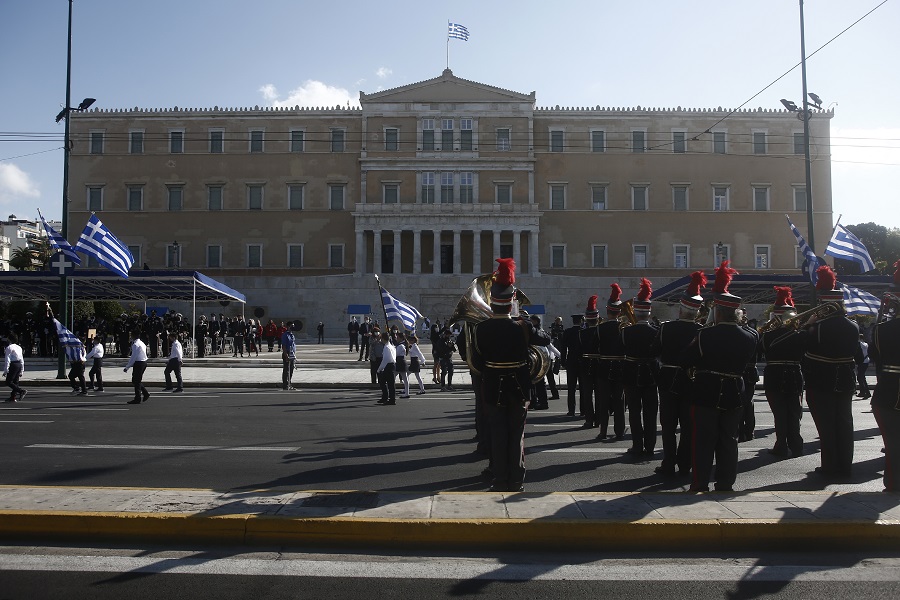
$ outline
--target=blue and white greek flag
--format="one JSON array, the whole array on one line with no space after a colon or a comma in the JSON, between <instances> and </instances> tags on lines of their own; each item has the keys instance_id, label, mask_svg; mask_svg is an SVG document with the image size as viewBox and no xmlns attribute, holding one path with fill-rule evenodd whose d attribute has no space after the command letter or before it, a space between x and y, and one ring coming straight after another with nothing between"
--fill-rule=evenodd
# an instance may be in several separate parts
<instances>
[{"instance_id":1,"label":"blue and white greek flag","mask_svg":"<svg viewBox=\"0 0 900 600\"><path fill-rule=\"evenodd\" d=\"M79 360L84 361L84 345L77 336L61 324L56 318L53 319L56 329L60 348L63 348L66 356L69 361Z\"/></svg>"},{"instance_id":2,"label":"blue and white greek flag","mask_svg":"<svg viewBox=\"0 0 900 600\"><path fill-rule=\"evenodd\" d=\"M62 253L76 264L81 264L81 260L73 248L65 238L49 225L39 211L39 215L44 228L47 234L50 245Z\"/></svg>"},{"instance_id":3,"label":"blue and white greek flag","mask_svg":"<svg viewBox=\"0 0 900 600\"><path fill-rule=\"evenodd\" d=\"M394 297L384 288L379 286L381 292L385 314L388 320L400 320L407 330L415 331L417 321L425 318L416 308L399 300Z\"/></svg>"},{"instance_id":4,"label":"blue and white greek flag","mask_svg":"<svg viewBox=\"0 0 900 600\"><path fill-rule=\"evenodd\" d=\"M802 273L808 277L814 286L817 280L817 275L816 271L820 265L826 264L820 258L816 256L814 252L809 246L799 231L792 222L786 215L790 228L797 240L798 245L805 258L805 260L801 268Z\"/></svg>"},{"instance_id":5,"label":"blue and white greek flag","mask_svg":"<svg viewBox=\"0 0 900 600\"><path fill-rule=\"evenodd\" d=\"M113 235L103 224L96 215L92 214L81 235L74 249L84 254L94 256L101 264L124 278L128 278L128 270L134 264L134 259L128 248Z\"/></svg>"},{"instance_id":6,"label":"blue and white greek flag","mask_svg":"<svg viewBox=\"0 0 900 600\"><path fill-rule=\"evenodd\" d=\"M462 40L467 41L469 36L469 32L465 26L459 24L448 22L448 38L453 38Z\"/></svg>"},{"instance_id":7,"label":"blue and white greek flag","mask_svg":"<svg viewBox=\"0 0 900 600\"><path fill-rule=\"evenodd\" d=\"M880 299L872 294L863 290L842 284L840 284L844 300L844 306L848 316L859 315L866 315L877 316L881 305Z\"/></svg>"},{"instance_id":8,"label":"blue and white greek flag","mask_svg":"<svg viewBox=\"0 0 900 600\"><path fill-rule=\"evenodd\" d=\"M833 234L825 250L825 254L831 256L838 258L852 261L860 264L863 273L873 270L875 266L866 248L861 241L842 225L839 224L835 226Z\"/></svg>"}]
</instances>

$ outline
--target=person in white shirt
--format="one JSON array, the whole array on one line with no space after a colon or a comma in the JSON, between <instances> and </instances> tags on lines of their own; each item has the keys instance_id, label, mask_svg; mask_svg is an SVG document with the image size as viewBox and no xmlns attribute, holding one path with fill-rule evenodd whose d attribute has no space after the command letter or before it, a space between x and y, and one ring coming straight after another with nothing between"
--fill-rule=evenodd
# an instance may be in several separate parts
<instances>
[{"instance_id":1,"label":"person in white shirt","mask_svg":"<svg viewBox=\"0 0 900 600\"><path fill-rule=\"evenodd\" d=\"M18 385L21 376L24 372L24 368L23 349L17 344L18 338L14 333L10 333L7 337L8 343L5 350L4 368L4 372L6 379L6 384L11 390L11 396L5 402L16 402L23 399L27 391Z\"/></svg>"},{"instance_id":2,"label":"person in white shirt","mask_svg":"<svg viewBox=\"0 0 900 600\"><path fill-rule=\"evenodd\" d=\"M396 350L394 346L390 341L390 336L386 330L381 335L381 340L383 344L383 351L381 363L377 369L378 382L380 384L382 396L377 404L391 405L395 405L395 385L394 381L396 358Z\"/></svg>"},{"instance_id":3,"label":"person in white shirt","mask_svg":"<svg viewBox=\"0 0 900 600\"><path fill-rule=\"evenodd\" d=\"M71 368L68 377L73 388L73 392L81 396L87 395L84 375L86 358L84 344L66 351L67 353L71 352L71 361L70 359Z\"/></svg>"},{"instance_id":4,"label":"person in white shirt","mask_svg":"<svg viewBox=\"0 0 900 600\"><path fill-rule=\"evenodd\" d=\"M420 375L420 368L426 365L426 360L418 345L419 338L414 335L410 338L411 344L408 351L409 361L409 373L414 374L418 382L419 388L417 395L421 395L425 393L425 389L424 384Z\"/></svg>"},{"instance_id":5,"label":"person in white shirt","mask_svg":"<svg viewBox=\"0 0 900 600\"><path fill-rule=\"evenodd\" d=\"M183 353L182 346L175 333L170 333L168 337L171 350L164 373L166 385L165 390L175 393L179 393L183 392L183 383L181 371L183 360ZM174 371L177 383L177 386L173 390L171 376Z\"/></svg>"},{"instance_id":6,"label":"person in white shirt","mask_svg":"<svg viewBox=\"0 0 900 600\"><path fill-rule=\"evenodd\" d=\"M92 350L86 355L86 359L93 358L92 367L89 372L89 377L90 383L87 387L88 390L95 390L100 392L104 391L102 375L102 365L105 352L104 346L97 337L92 339L93 345ZM94 382L96 378L96 389Z\"/></svg>"},{"instance_id":7,"label":"person in white shirt","mask_svg":"<svg viewBox=\"0 0 900 600\"><path fill-rule=\"evenodd\" d=\"M127 372L129 368L134 367L132 375L132 382L135 392L135 398L127 403L131 404L139 404L148 400L150 395L142 382L143 375L147 366L147 346L140 338L140 331L133 331L131 335L132 339L131 353L127 364L123 371Z\"/></svg>"}]
</instances>

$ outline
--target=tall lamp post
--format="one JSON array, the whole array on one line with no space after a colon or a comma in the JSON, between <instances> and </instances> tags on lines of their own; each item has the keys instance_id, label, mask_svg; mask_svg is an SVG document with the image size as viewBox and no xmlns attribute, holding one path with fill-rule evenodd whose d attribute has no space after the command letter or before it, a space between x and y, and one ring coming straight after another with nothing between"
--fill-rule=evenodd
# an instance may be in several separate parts
<instances>
[{"instance_id":1,"label":"tall lamp post","mask_svg":"<svg viewBox=\"0 0 900 600\"><path fill-rule=\"evenodd\" d=\"M60 232L63 238L67 239L68 186L69 156L71 147L69 114L73 111L80 112L86 110L96 101L92 98L86 98L76 107L71 107L71 66L72 44L72 22L73 0L69 0L68 17L66 88L65 106L56 117L56 123L65 119L64 140L64 158L61 230ZM68 295L67 278L64 274L60 279L60 305L58 313L63 324L68 324ZM65 353L60 350L58 358L58 368L57 379L66 379L65 368Z\"/></svg>"}]
</instances>

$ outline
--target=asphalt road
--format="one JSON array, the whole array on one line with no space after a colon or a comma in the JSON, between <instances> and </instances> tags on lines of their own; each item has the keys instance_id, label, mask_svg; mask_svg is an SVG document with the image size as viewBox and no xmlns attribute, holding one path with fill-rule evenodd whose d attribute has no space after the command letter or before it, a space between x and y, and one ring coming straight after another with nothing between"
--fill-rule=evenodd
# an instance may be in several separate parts
<instances>
[{"instance_id":1,"label":"asphalt road","mask_svg":"<svg viewBox=\"0 0 900 600\"><path fill-rule=\"evenodd\" d=\"M120 387L88 397L71 396L67 388L31 386L26 402L0 405L0 484L110 486L183 487L238 490L257 489L456 491L485 491L490 484L480 473L487 461L474 453L473 397L469 392L429 393L389 406L376 405L378 392L362 390L295 391L201 388L174 395L158 391L143 405L127 405L131 391ZM635 460L625 453L631 441L603 442L596 440L596 430L580 430L581 420L565 417L565 400L552 400L550 410L530 413L526 432L528 492L686 490L687 480L666 480L652 472L661 459L660 443L653 461ZM779 462L765 452L773 443L772 419L763 395L756 395L757 439L741 444L737 490L803 490L827 488L824 481L810 474L819 463L818 444L813 422L807 413L802 420L808 455ZM826 489L881 491L882 442L867 401L853 402L856 435L854 479Z\"/></svg>"}]
</instances>

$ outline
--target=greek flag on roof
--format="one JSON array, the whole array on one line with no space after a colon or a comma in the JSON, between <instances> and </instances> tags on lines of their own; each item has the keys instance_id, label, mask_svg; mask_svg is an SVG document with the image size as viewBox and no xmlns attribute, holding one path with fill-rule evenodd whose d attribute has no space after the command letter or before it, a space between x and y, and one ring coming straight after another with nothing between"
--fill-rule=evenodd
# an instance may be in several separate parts
<instances>
[{"instance_id":1,"label":"greek flag on roof","mask_svg":"<svg viewBox=\"0 0 900 600\"><path fill-rule=\"evenodd\" d=\"M848 316L859 315L866 315L877 316L881 303L880 299L872 294L863 290L842 284L841 288L843 295L845 308Z\"/></svg>"},{"instance_id":2,"label":"greek flag on roof","mask_svg":"<svg viewBox=\"0 0 900 600\"><path fill-rule=\"evenodd\" d=\"M863 273L873 270L875 266L866 248L861 241L839 223L835 228L832 236L825 250L825 254L834 257L857 262L861 267Z\"/></svg>"},{"instance_id":3,"label":"greek flag on roof","mask_svg":"<svg viewBox=\"0 0 900 600\"><path fill-rule=\"evenodd\" d=\"M41 221L46 232L51 246L61 252L75 263L81 265L81 258L76 254L75 250L64 237L60 234L48 224L40 212L38 210Z\"/></svg>"},{"instance_id":4,"label":"greek flag on roof","mask_svg":"<svg viewBox=\"0 0 900 600\"><path fill-rule=\"evenodd\" d=\"M385 314L388 320L394 319L401 321L407 330L415 330L417 321L425 318L416 308L396 298L385 289L379 285L382 297Z\"/></svg>"},{"instance_id":5,"label":"greek flag on roof","mask_svg":"<svg viewBox=\"0 0 900 600\"><path fill-rule=\"evenodd\" d=\"M68 360L73 360L82 359L84 347L82 343L77 336L61 324L56 318L53 319L56 329L60 347L64 348L65 354Z\"/></svg>"},{"instance_id":6,"label":"greek flag on roof","mask_svg":"<svg viewBox=\"0 0 900 600\"><path fill-rule=\"evenodd\" d=\"M826 263L816 256L814 252L809 246L799 231L794 225L789 217L786 216L790 228L797 240L798 245L805 258L805 260L801 268L802 273L809 277L811 284L815 285L817 279L816 268Z\"/></svg>"},{"instance_id":7,"label":"greek flag on roof","mask_svg":"<svg viewBox=\"0 0 900 600\"><path fill-rule=\"evenodd\" d=\"M469 33L466 27L460 24L448 22L448 38L454 38L462 40L467 42L469 35Z\"/></svg>"},{"instance_id":8,"label":"greek flag on roof","mask_svg":"<svg viewBox=\"0 0 900 600\"><path fill-rule=\"evenodd\" d=\"M126 246L119 241L99 219L96 214L92 214L81 235L74 249L81 253L94 256L100 264L106 267L124 278L128 278L128 271L134 262L134 258Z\"/></svg>"}]
</instances>

